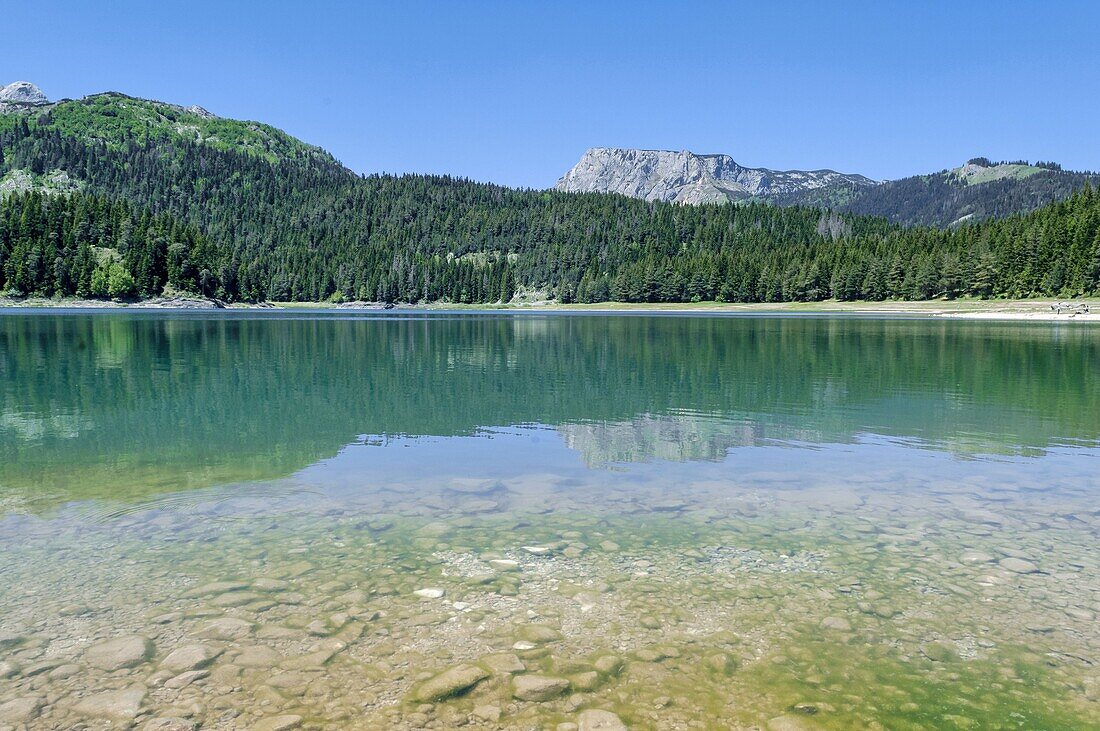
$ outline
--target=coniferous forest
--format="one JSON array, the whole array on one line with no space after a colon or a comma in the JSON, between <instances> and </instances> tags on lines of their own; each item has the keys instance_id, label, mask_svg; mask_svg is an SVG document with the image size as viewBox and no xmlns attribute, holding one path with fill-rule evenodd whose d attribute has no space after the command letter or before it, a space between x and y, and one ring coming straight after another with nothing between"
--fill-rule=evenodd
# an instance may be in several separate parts
<instances>
[{"instance_id":1,"label":"coniferous forest","mask_svg":"<svg viewBox=\"0 0 1100 731\"><path fill-rule=\"evenodd\" d=\"M738 302L1057 296L1100 294L1100 194L1089 187L1037 211L948 229L902 227L878 218L836 213L816 207L777 208L758 203L690 206L642 201L615 195L513 189L442 176L357 176L325 153L272 130L241 132L224 120L206 140L176 133L182 119L160 125L126 115L153 108L158 121L178 114L173 107L111 95L90 113L87 100L60 103L43 114L0 115L0 178L18 170L30 184L0 196L0 291L16 296L132 298L158 296L168 289L234 301L339 300L485 303L507 301L520 289L565 302L669 302L715 300ZM116 98L134 103L118 108Z\"/></svg>"}]
</instances>

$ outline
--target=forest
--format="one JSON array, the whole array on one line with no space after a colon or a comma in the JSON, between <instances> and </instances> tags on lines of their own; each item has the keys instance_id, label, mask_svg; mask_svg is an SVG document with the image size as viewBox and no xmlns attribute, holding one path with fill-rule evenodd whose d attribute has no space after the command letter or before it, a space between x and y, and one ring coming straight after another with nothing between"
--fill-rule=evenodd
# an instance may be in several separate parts
<instances>
[{"instance_id":1,"label":"forest","mask_svg":"<svg viewBox=\"0 0 1100 731\"><path fill-rule=\"evenodd\" d=\"M1072 196L1034 211L952 228L904 227L874 217L834 212L814 206L779 208L759 203L690 206L646 202L615 195L513 189L443 176L358 176L315 148L296 147L275 137L250 138L249 147L217 146L176 134L135 133L133 124L113 127L111 136L80 134L60 115L0 117L0 177L18 170L35 183L0 197L0 291L10 296L148 298L170 291L195 293L230 301L508 302L519 290L567 302L678 302L711 300L748 302L1100 295L1100 195L1088 185ZM72 181L65 190L50 189L57 170Z\"/></svg>"}]
</instances>

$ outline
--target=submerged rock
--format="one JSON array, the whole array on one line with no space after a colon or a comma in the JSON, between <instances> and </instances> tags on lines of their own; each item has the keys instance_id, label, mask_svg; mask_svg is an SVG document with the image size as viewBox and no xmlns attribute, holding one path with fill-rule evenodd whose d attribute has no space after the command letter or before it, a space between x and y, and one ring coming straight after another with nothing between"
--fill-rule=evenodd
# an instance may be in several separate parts
<instances>
[{"instance_id":1,"label":"submerged rock","mask_svg":"<svg viewBox=\"0 0 1100 731\"><path fill-rule=\"evenodd\" d=\"M133 667L144 662L152 655L154 645L146 638L139 635L129 635L99 643L88 648L84 654L85 661L90 665L102 670L109 671Z\"/></svg>"},{"instance_id":2,"label":"submerged rock","mask_svg":"<svg viewBox=\"0 0 1100 731\"><path fill-rule=\"evenodd\" d=\"M210 675L209 670L192 670L177 675L165 681L164 686L167 689L181 689L193 683Z\"/></svg>"},{"instance_id":3,"label":"submerged rock","mask_svg":"<svg viewBox=\"0 0 1100 731\"><path fill-rule=\"evenodd\" d=\"M570 684L573 689L579 691L593 691L600 685L600 677L598 673L594 671L587 671L570 676Z\"/></svg>"},{"instance_id":4,"label":"submerged rock","mask_svg":"<svg viewBox=\"0 0 1100 731\"><path fill-rule=\"evenodd\" d=\"M825 629L840 631L851 631L851 625L849 621L842 617L827 617L821 621L820 626Z\"/></svg>"},{"instance_id":5,"label":"submerged rock","mask_svg":"<svg viewBox=\"0 0 1100 731\"><path fill-rule=\"evenodd\" d=\"M136 686L125 690L103 692L92 695L81 700L74 706L74 710L81 715L104 718L119 722L125 722L132 721L138 714L145 697L146 692L143 688Z\"/></svg>"},{"instance_id":6,"label":"submerged rock","mask_svg":"<svg viewBox=\"0 0 1100 731\"><path fill-rule=\"evenodd\" d=\"M178 648L169 654L160 664L160 668L177 673L181 673L201 669L208 665L221 654L221 650L216 649L206 645L196 644Z\"/></svg>"},{"instance_id":7,"label":"submerged rock","mask_svg":"<svg viewBox=\"0 0 1100 731\"><path fill-rule=\"evenodd\" d=\"M413 594L421 598L434 599L442 598L445 594L445 590L438 588L424 588L413 591Z\"/></svg>"},{"instance_id":8,"label":"submerged rock","mask_svg":"<svg viewBox=\"0 0 1100 731\"><path fill-rule=\"evenodd\" d=\"M472 712L473 716L481 720L495 722L499 721L503 711L497 706L491 705L479 705L474 708Z\"/></svg>"},{"instance_id":9,"label":"submerged rock","mask_svg":"<svg viewBox=\"0 0 1100 731\"><path fill-rule=\"evenodd\" d=\"M606 710L594 709L589 709L580 713L578 717L578 731L628 731L626 724L615 714Z\"/></svg>"},{"instance_id":10,"label":"submerged rock","mask_svg":"<svg viewBox=\"0 0 1100 731\"><path fill-rule=\"evenodd\" d=\"M524 672L526 668L522 661L514 653L495 653L481 657L480 662L496 674L507 674Z\"/></svg>"},{"instance_id":11,"label":"submerged rock","mask_svg":"<svg viewBox=\"0 0 1100 731\"><path fill-rule=\"evenodd\" d=\"M467 664L463 664L448 669L424 682L414 693L414 699L422 701L436 701L463 694L467 692L481 681L489 677L489 673L482 668Z\"/></svg>"},{"instance_id":12,"label":"submerged rock","mask_svg":"<svg viewBox=\"0 0 1100 731\"><path fill-rule=\"evenodd\" d=\"M822 727L806 718L793 715L785 715L771 719L767 722L767 726L768 731L816 731Z\"/></svg>"},{"instance_id":13,"label":"submerged rock","mask_svg":"<svg viewBox=\"0 0 1100 731\"><path fill-rule=\"evenodd\" d=\"M3 630L0 630L0 650L6 649L21 644L25 639L23 636L15 633Z\"/></svg>"},{"instance_id":14,"label":"submerged rock","mask_svg":"<svg viewBox=\"0 0 1100 731\"><path fill-rule=\"evenodd\" d=\"M473 495L485 495L495 492L504 488L503 483L498 480L471 478L454 478L447 487L448 490L459 493Z\"/></svg>"},{"instance_id":15,"label":"submerged rock","mask_svg":"<svg viewBox=\"0 0 1100 731\"><path fill-rule=\"evenodd\" d=\"M250 634L253 630L253 624L241 619L230 617L223 617L211 621L195 634L204 638L225 640L240 639Z\"/></svg>"},{"instance_id":16,"label":"submerged rock","mask_svg":"<svg viewBox=\"0 0 1100 731\"><path fill-rule=\"evenodd\" d=\"M23 697L0 704L0 723L11 724L25 724L36 718L40 709L43 705L43 701L39 698L33 697Z\"/></svg>"},{"instance_id":17,"label":"submerged rock","mask_svg":"<svg viewBox=\"0 0 1100 731\"><path fill-rule=\"evenodd\" d=\"M536 644L544 644L557 641L563 638L561 633L553 628L542 625L523 625L518 629L517 634L519 639Z\"/></svg>"},{"instance_id":18,"label":"submerged rock","mask_svg":"<svg viewBox=\"0 0 1100 731\"><path fill-rule=\"evenodd\" d=\"M301 716L295 715L281 715L263 719L257 723L252 727L253 731L288 731L299 727L303 720Z\"/></svg>"},{"instance_id":19,"label":"submerged rock","mask_svg":"<svg viewBox=\"0 0 1100 731\"><path fill-rule=\"evenodd\" d=\"M254 645L241 648L240 654L235 660L235 664L245 667L271 667L279 663L284 658L277 651L270 647L265 645Z\"/></svg>"},{"instance_id":20,"label":"submerged rock","mask_svg":"<svg viewBox=\"0 0 1100 731\"><path fill-rule=\"evenodd\" d=\"M202 585L194 588L182 594L184 598L192 598L224 594L244 590L249 588L249 584L245 582L235 581L218 581Z\"/></svg>"},{"instance_id":21,"label":"submerged rock","mask_svg":"<svg viewBox=\"0 0 1100 731\"><path fill-rule=\"evenodd\" d=\"M141 727L141 731L194 731L199 728L198 722L189 719L173 716L169 717L161 717L149 719Z\"/></svg>"},{"instance_id":22,"label":"submerged rock","mask_svg":"<svg viewBox=\"0 0 1100 731\"><path fill-rule=\"evenodd\" d=\"M721 674L728 675L737 669L737 662L730 654L723 652L719 652L707 656L704 660L704 665Z\"/></svg>"},{"instance_id":23,"label":"submerged rock","mask_svg":"<svg viewBox=\"0 0 1100 731\"><path fill-rule=\"evenodd\" d=\"M539 702L548 701L565 693L571 685L567 679L558 677L534 675L520 675L513 679L513 696L520 700Z\"/></svg>"},{"instance_id":24,"label":"submerged rock","mask_svg":"<svg viewBox=\"0 0 1100 731\"><path fill-rule=\"evenodd\" d=\"M598 658L594 664L596 671L604 675L614 675L619 673L624 665L623 659L614 655L606 655Z\"/></svg>"},{"instance_id":25,"label":"submerged rock","mask_svg":"<svg viewBox=\"0 0 1100 731\"><path fill-rule=\"evenodd\" d=\"M1037 573L1039 570L1038 566L1031 562L1017 557L1008 557L1000 561L999 565L1003 568L1009 571L1022 574Z\"/></svg>"},{"instance_id":26,"label":"submerged rock","mask_svg":"<svg viewBox=\"0 0 1100 731\"><path fill-rule=\"evenodd\" d=\"M921 649L922 653L930 660L937 662L947 662L958 659L959 655L955 647L947 643L939 642L925 644Z\"/></svg>"}]
</instances>

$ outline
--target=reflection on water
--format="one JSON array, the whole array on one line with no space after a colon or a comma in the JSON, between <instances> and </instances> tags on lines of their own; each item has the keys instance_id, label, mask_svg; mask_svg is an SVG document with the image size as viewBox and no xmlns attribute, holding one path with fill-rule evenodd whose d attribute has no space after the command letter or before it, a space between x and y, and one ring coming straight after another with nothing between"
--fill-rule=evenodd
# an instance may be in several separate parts
<instances>
[{"instance_id":1,"label":"reflection on water","mask_svg":"<svg viewBox=\"0 0 1100 731\"><path fill-rule=\"evenodd\" d=\"M1088 328L903 320L685 317L134 315L0 315L0 728L261 728L587 728L765 728L770 729L1081 728L1100 723L1100 581L1097 439L1100 435L1100 334Z\"/></svg>"},{"instance_id":2,"label":"reflection on water","mask_svg":"<svg viewBox=\"0 0 1100 731\"><path fill-rule=\"evenodd\" d=\"M728 448L787 441L807 443L848 443L861 434L891 435L962 454L1038 454L1055 444L1094 443L1100 435L1100 381L1096 377L1100 338L1088 329L899 320L627 317L356 317L320 319L246 316L178 317L127 315L5 316L0 319L0 485L75 497L109 497L287 475L333 454L362 434L446 436L467 435L484 428L539 423L558 428L589 463L671 459L721 459Z\"/></svg>"}]
</instances>

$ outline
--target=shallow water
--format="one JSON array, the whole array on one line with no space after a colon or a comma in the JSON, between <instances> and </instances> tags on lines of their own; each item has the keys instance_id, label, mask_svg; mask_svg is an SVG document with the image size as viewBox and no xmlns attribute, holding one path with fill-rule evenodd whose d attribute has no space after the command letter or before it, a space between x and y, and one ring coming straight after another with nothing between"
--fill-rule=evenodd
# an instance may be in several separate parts
<instances>
[{"instance_id":1,"label":"shallow water","mask_svg":"<svg viewBox=\"0 0 1100 731\"><path fill-rule=\"evenodd\" d=\"M1052 729L1100 727L1100 460L1100 332L1086 326L810 317L68 313L0 314L0 728L550 728L591 720L590 708L612 711L630 728L905 729L946 728ZM433 677L458 665L474 683L444 699L432 694Z\"/></svg>"}]
</instances>

